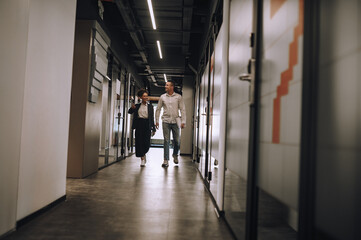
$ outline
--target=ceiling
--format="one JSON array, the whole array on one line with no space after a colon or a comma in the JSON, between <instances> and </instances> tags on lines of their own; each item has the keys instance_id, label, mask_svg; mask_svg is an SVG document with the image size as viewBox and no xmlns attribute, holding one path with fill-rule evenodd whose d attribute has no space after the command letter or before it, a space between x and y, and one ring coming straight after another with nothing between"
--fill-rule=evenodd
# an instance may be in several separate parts
<instances>
[{"instance_id":1,"label":"ceiling","mask_svg":"<svg viewBox=\"0 0 361 240\"><path fill-rule=\"evenodd\" d=\"M153 29L147 2L146 0L78 0L77 15L77 19L96 19L103 22L107 29L111 34L112 41L116 40L119 47L127 52L127 58L131 63L139 77L152 93L152 95L157 95L164 92L164 87L165 83L164 74L166 74L168 80L173 80L180 89L185 77L194 76L190 66L197 68L203 51L210 24L210 16L217 0L152 0L153 7L156 25L156 30ZM160 42L163 59L160 58L157 46L157 40ZM104 8L102 20L99 16L99 8Z\"/></svg>"}]
</instances>

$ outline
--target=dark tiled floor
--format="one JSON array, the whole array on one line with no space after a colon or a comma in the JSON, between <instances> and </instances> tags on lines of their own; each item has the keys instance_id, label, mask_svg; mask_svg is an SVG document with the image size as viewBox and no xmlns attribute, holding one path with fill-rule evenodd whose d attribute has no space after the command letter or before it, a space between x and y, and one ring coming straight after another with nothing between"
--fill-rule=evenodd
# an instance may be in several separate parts
<instances>
[{"instance_id":1,"label":"dark tiled floor","mask_svg":"<svg viewBox=\"0 0 361 240\"><path fill-rule=\"evenodd\" d=\"M60 204L23 226L5 239L44 239L48 240L59 239L66 240L91 239L98 240L127 239L148 240L155 239L159 240L166 239L233 239L224 221L216 218L213 204L191 159L187 157L180 157L179 167L171 163L168 169L161 168L162 156L162 149L151 149L147 156L148 162L146 167L139 168L140 160L132 157L112 165L85 179L67 179L67 201Z\"/></svg>"}]
</instances>

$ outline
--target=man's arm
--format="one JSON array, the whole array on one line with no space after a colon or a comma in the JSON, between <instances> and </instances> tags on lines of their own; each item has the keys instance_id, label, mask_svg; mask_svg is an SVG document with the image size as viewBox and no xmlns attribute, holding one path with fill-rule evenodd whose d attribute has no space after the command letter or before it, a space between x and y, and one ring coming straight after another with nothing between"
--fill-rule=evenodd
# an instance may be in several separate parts
<instances>
[{"instance_id":1,"label":"man's arm","mask_svg":"<svg viewBox=\"0 0 361 240\"><path fill-rule=\"evenodd\" d=\"M156 127L158 130L159 126L159 119L160 111L162 107L163 103L162 98L161 96L158 101L157 107L156 110L155 118L156 122Z\"/></svg>"},{"instance_id":2,"label":"man's arm","mask_svg":"<svg viewBox=\"0 0 361 240\"><path fill-rule=\"evenodd\" d=\"M179 104L179 108L181 112L181 128L184 128L186 124L186 111L184 102L182 96L180 96Z\"/></svg>"}]
</instances>

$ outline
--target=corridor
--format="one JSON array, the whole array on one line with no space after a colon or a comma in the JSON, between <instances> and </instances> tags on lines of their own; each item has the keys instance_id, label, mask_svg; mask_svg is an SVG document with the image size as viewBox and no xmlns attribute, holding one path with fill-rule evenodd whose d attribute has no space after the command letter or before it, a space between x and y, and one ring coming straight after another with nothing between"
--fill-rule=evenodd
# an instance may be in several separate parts
<instances>
[{"instance_id":1,"label":"corridor","mask_svg":"<svg viewBox=\"0 0 361 240\"><path fill-rule=\"evenodd\" d=\"M220 239L224 240L233 239L224 221L216 217L213 204L204 186L197 170L189 157L180 157L180 162L178 167L171 162L168 169L161 168L163 150L159 148L149 150L146 167L141 168L139 159L133 156L112 165L84 179L67 179L67 200L26 224L15 232L4 239L25 239L29 240L48 239L76 240L81 239L97 240L134 239L138 240L147 239Z\"/></svg>"}]
</instances>

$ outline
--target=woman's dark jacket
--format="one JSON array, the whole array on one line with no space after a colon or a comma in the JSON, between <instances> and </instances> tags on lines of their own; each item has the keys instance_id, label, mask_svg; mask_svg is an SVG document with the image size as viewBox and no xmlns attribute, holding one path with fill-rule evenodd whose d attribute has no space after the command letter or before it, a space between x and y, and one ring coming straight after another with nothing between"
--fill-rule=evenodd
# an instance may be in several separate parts
<instances>
[{"instance_id":1,"label":"woman's dark jacket","mask_svg":"<svg viewBox=\"0 0 361 240\"><path fill-rule=\"evenodd\" d=\"M154 114L153 105L149 103L147 103L148 111L149 127L150 131L151 129L154 133L156 130L154 122ZM128 111L129 114L133 114L134 112L133 118L132 129L136 129L137 127L139 117L138 115L138 111L141 105L140 104L142 103L139 103L135 105L136 107L135 109L131 108Z\"/></svg>"}]
</instances>

